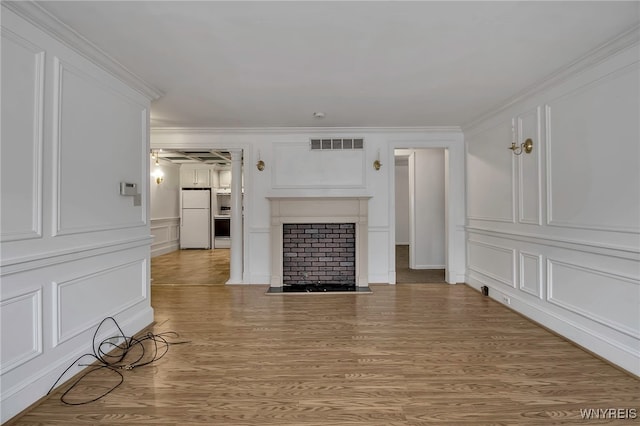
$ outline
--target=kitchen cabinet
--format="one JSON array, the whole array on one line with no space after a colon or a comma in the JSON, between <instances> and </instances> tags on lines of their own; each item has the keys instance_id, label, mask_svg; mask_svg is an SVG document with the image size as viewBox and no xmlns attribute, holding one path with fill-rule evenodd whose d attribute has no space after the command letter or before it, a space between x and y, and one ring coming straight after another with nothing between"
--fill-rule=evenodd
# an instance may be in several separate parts
<instances>
[{"instance_id":1,"label":"kitchen cabinet","mask_svg":"<svg viewBox=\"0 0 640 426\"><path fill-rule=\"evenodd\" d=\"M201 188L211 187L210 170L206 168L181 168L180 175L181 187L185 188L194 187L203 187Z\"/></svg>"},{"instance_id":2,"label":"kitchen cabinet","mask_svg":"<svg viewBox=\"0 0 640 426\"><path fill-rule=\"evenodd\" d=\"M219 173L219 187L224 188L229 188L231 185L231 171L229 170L220 170Z\"/></svg>"}]
</instances>

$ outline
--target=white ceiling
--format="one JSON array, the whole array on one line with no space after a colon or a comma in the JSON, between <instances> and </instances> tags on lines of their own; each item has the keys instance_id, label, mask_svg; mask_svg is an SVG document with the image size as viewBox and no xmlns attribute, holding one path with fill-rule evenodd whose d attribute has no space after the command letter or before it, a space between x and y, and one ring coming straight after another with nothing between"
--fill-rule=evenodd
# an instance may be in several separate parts
<instances>
[{"instance_id":1,"label":"white ceiling","mask_svg":"<svg viewBox=\"0 0 640 426\"><path fill-rule=\"evenodd\" d=\"M363 2L286 2L136 1L126 2L74 1L68 2L44 1L41 5L165 95L152 103L152 127L179 127L405 126L448 126L465 124L639 22L639 2L582 1L562 2ZM316 110L327 114L323 121L311 117Z\"/></svg>"}]
</instances>

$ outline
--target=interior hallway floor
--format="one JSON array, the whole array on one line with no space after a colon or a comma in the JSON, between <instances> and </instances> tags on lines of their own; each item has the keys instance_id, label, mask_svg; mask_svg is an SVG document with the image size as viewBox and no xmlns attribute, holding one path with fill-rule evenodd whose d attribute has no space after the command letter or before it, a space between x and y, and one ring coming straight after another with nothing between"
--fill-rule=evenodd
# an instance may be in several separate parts
<instances>
[{"instance_id":1,"label":"interior hallway floor","mask_svg":"<svg viewBox=\"0 0 640 426\"><path fill-rule=\"evenodd\" d=\"M396 245L396 283L445 283L445 269L409 269L409 245Z\"/></svg>"},{"instance_id":2,"label":"interior hallway floor","mask_svg":"<svg viewBox=\"0 0 640 426\"><path fill-rule=\"evenodd\" d=\"M151 258L151 271L152 285L224 285L229 278L230 250L225 248L217 248L209 250L178 250Z\"/></svg>"}]
</instances>

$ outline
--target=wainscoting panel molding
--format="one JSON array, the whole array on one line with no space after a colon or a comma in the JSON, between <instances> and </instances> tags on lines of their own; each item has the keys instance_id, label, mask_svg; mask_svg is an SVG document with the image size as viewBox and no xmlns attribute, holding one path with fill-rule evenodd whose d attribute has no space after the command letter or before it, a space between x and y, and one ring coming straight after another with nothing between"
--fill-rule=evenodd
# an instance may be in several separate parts
<instances>
[{"instance_id":1,"label":"wainscoting panel molding","mask_svg":"<svg viewBox=\"0 0 640 426\"><path fill-rule=\"evenodd\" d=\"M153 257L171 252L179 249L179 228L180 218L164 218L160 219L150 219L150 225L151 234L153 238L153 242L151 246L151 256Z\"/></svg>"},{"instance_id":2,"label":"wainscoting panel molding","mask_svg":"<svg viewBox=\"0 0 640 426\"><path fill-rule=\"evenodd\" d=\"M1 225L0 234L0 241L15 241L42 237L42 173L44 78L44 50L4 27L0 31L2 42L2 107L1 111L2 133L0 148L2 152L0 168L0 180L3 202L0 206Z\"/></svg>"},{"instance_id":3,"label":"wainscoting panel molding","mask_svg":"<svg viewBox=\"0 0 640 426\"><path fill-rule=\"evenodd\" d=\"M542 280L543 276L542 271L542 256L540 255L520 250L519 253L519 289L538 298L543 298L542 292L543 286Z\"/></svg>"},{"instance_id":4,"label":"wainscoting panel molding","mask_svg":"<svg viewBox=\"0 0 640 426\"><path fill-rule=\"evenodd\" d=\"M541 119L540 106L517 117L518 129L518 139L517 144L519 145L529 138L533 140L534 148L532 153L518 156L518 219L519 223L523 223L537 225L541 225L542 191L542 186L541 153L543 149L543 141L541 138Z\"/></svg>"},{"instance_id":5,"label":"wainscoting panel molding","mask_svg":"<svg viewBox=\"0 0 640 426\"><path fill-rule=\"evenodd\" d=\"M146 260L142 259L90 274L59 282L53 282L54 292L54 303L53 307L56 331L54 335L54 346L64 342L96 325L105 317L114 315L144 300L147 296L147 265ZM101 303L86 303L91 300L98 301Z\"/></svg>"},{"instance_id":6,"label":"wainscoting panel molding","mask_svg":"<svg viewBox=\"0 0 640 426\"><path fill-rule=\"evenodd\" d=\"M2 363L0 374L3 374L27 362L42 353L42 293L39 289L0 301L0 326L4 342L11 342L11 344L3 344L0 348Z\"/></svg>"},{"instance_id":7,"label":"wainscoting panel molding","mask_svg":"<svg viewBox=\"0 0 640 426\"><path fill-rule=\"evenodd\" d=\"M56 57L54 61L55 76L54 87L54 130L53 135L55 179L55 235L73 234L134 227L145 225L146 217L142 207L134 205L133 196L121 196L119 186L122 181L136 184L138 193L143 194L149 179L140 172L140 163L148 160L139 150L123 157L120 152L132 151L127 147L140 145L145 140L146 108L127 96L95 79L87 72L63 61ZM101 173L96 173L95 162L110 164L110 168L100 168ZM87 204L87 192L100 195ZM84 97L92 98L92 103L78 102ZM96 151L95 145L110 148ZM118 126L111 125L114 121L123 123ZM92 144L85 143L92 138Z\"/></svg>"},{"instance_id":8,"label":"wainscoting panel molding","mask_svg":"<svg viewBox=\"0 0 640 426\"><path fill-rule=\"evenodd\" d=\"M274 143L272 156L274 163L272 170L272 189L302 188L311 189L338 189L365 188L366 184L365 163L365 150L311 151L309 141L295 143Z\"/></svg>"},{"instance_id":9,"label":"wainscoting panel molding","mask_svg":"<svg viewBox=\"0 0 640 426\"><path fill-rule=\"evenodd\" d=\"M471 220L478 220L511 223L515 222L515 205L514 201L515 183L515 158L507 149L512 139L511 120L498 122L499 123L485 130L469 135L464 135L467 142L467 176L474 176L474 179L467 179L467 217Z\"/></svg>"},{"instance_id":10,"label":"wainscoting panel molding","mask_svg":"<svg viewBox=\"0 0 640 426\"><path fill-rule=\"evenodd\" d=\"M548 279L547 300L556 305L636 338L640 338L640 321L638 321L640 313L640 278L629 277L616 274L554 259L547 259Z\"/></svg>"},{"instance_id":11,"label":"wainscoting panel molding","mask_svg":"<svg viewBox=\"0 0 640 426\"><path fill-rule=\"evenodd\" d=\"M547 144L547 189L548 224L554 226L620 232L640 233L640 204L637 197L640 192L640 169L637 164L640 154L638 117L640 113L638 95L640 91L639 68L637 62L547 102L546 108Z\"/></svg>"},{"instance_id":12,"label":"wainscoting panel molding","mask_svg":"<svg viewBox=\"0 0 640 426\"><path fill-rule=\"evenodd\" d=\"M507 286L515 288L515 259L516 253L515 249L473 240L468 240L467 244L468 248L468 252L467 256L469 269L479 273Z\"/></svg>"}]
</instances>

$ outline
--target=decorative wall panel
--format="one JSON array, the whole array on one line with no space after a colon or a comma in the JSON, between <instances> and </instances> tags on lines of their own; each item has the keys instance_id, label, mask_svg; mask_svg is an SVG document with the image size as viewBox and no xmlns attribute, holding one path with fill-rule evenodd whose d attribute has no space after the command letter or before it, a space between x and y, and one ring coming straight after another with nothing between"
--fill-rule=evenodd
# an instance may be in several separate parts
<instances>
[{"instance_id":1,"label":"decorative wall panel","mask_svg":"<svg viewBox=\"0 0 640 426\"><path fill-rule=\"evenodd\" d=\"M147 296L147 261L143 259L115 267L99 271L92 274L54 283L56 299L54 303L55 321L54 346L59 344L98 324L104 318L123 311L129 307L144 300Z\"/></svg>"},{"instance_id":2,"label":"decorative wall panel","mask_svg":"<svg viewBox=\"0 0 640 426\"><path fill-rule=\"evenodd\" d=\"M3 300L0 304L0 326L3 343L0 347L0 357L2 364L0 371L3 374L21 365L42 353L42 295L41 289Z\"/></svg>"},{"instance_id":3,"label":"decorative wall panel","mask_svg":"<svg viewBox=\"0 0 640 426\"><path fill-rule=\"evenodd\" d=\"M504 222L514 222L514 156L506 149L511 143L511 121L500 123L483 131L470 135L467 147L467 176L474 176L467 180L468 219Z\"/></svg>"},{"instance_id":4,"label":"decorative wall panel","mask_svg":"<svg viewBox=\"0 0 640 426\"><path fill-rule=\"evenodd\" d=\"M615 231L640 232L640 169L637 162L640 157L640 127L637 120L640 115L640 84L638 64L634 63L552 100L546 105L547 140L548 224L556 226Z\"/></svg>"},{"instance_id":5,"label":"decorative wall panel","mask_svg":"<svg viewBox=\"0 0 640 426\"><path fill-rule=\"evenodd\" d=\"M44 67L45 51L3 27L0 32L2 46L1 53L2 71L1 126L0 149L2 153L0 157L0 189L3 201L0 205L0 241L7 241L38 238L42 235L42 161L43 133Z\"/></svg>"},{"instance_id":6,"label":"decorative wall panel","mask_svg":"<svg viewBox=\"0 0 640 426\"><path fill-rule=\"evenodd\" d=\"M538 107L530 111L521 115L517 118L518 128L518 145L522 144L527 138L531 138L534 144L533 151L529 154L522 154L518 156L518 221L522 223L541 225L541 198L542 194L541 181L542 174L541 167L541 153L543 149L540 128L540 108Z\"/></svg>"},{"instance_id":7,"label":"decorative wall panel","mask_svg":"<svg viewBox=\"0 0 640 426\"><path fill-rule=\"evenodd\" d=\"M473 240L468 240L468 265L469 269L473 270L510 287L515 287L515 250L509 248Z\"/></svg>"},{"instance_id":8,"label":"decorative wall panel","mask_svg":"<svg viewBox=\"0 0 640 426\"><path fill-rule=\"evenodd\" d=\"M547 262L548 274L548 297L549 302L636 338L640 338L640 279L633 277L629 277L549 258Z\"/></svg>"},{"instance_id":9,"label":"decorative wall panel","mask_svg":"<svg viewBox=\"0 0 640 426\"><path fill-rule=\"evenodd\" d=\"M145 164L147 159L142 150L131 151L131 146L144 145L146 136L146 108L127 96L103 84L85 72L61 61L56 58L54 143L56 158L55 170L56 174L56 234L78 233L145 225L146 216L142 206L134 206L133 197L120 195L119 182L136 183L138 192L143 194L149 178L141 173L140 164Z\"/></svg>"},{"instance_id":10,"label":"decorative wall panel","mask_svg":"<svg viewBox=\"0 0 640 426\"><path fill-rule=\"evenodd\" d=\"M272 187L276 189L283 188L364 188L366 184L364 168L365 150L311 151L308 141L303 143L273 143L273 152Z\"/></svg>"},{"instance_id":11,"label":"decorative wall panel","mask_svg":"<svg viewBox=\"0 0 640 426\"><path fill-rule=\"evenodd\" d=\"M523 291L539 298L542 297L542 261L541 256L533 253L529 253L524 251L519 251L519 266L520 270L519 277L519 288Z\"/></svg>"}]
</instances>

